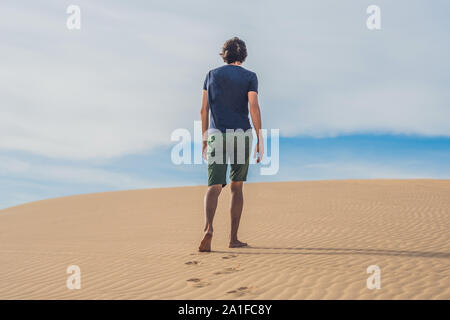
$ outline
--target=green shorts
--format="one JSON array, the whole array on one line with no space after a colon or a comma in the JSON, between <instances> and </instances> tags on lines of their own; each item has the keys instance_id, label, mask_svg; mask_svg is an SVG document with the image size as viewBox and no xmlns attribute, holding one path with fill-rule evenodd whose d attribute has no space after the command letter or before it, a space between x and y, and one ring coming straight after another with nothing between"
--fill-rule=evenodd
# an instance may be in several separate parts
<instances>
[{"instance_id":1,"label":"green shorts","mask_svg":"<svg viewBox=\"0 0 450 320\"><path fill-rule=\"evenodd\" d=\"M223 188L227 183L226 176L228 165L230 163L230 181L246 181L248 172L250 154L252 143L252 135L250 134L238 131L233 133L217 133L212 134L208 137L207 144L208 174L208 186L219 184L221 184Z\"/></svg>"}]
</instances>

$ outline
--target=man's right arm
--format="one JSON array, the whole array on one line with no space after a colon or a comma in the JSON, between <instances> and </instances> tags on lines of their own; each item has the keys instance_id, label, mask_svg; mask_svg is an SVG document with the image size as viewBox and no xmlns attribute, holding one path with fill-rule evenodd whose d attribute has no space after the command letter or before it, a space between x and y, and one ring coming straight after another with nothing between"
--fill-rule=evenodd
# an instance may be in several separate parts
<instances>
[{"instance_id":1,"label":"man's right arm","mask_svg":"<svg viewBox=\"0 0 450 320\"><path fill-rule=\"evenodd\" d=\"M258 154L257 163L259 163L262 159L264 151L263 149L264 147L262 134L261 129L261 114L259 105L258 100L258 95L256 91L249 91L248 93L249 109L253 125L257 135L257 142L254 155Z\"/></svg>"},{"instance_id":2,"label":"man's right arm","mask_svg":"<svg viewBox=\"0 0 450 320\"><path fill-rule=\"evenodd\" d=\"M202 130L202 154L205 159L206 159L206 155L207 137L207 132L209 125L209 107L207 90L203 90L202 97L202 105L200 113L201 114Z\"/></svg>"}]
</instances>

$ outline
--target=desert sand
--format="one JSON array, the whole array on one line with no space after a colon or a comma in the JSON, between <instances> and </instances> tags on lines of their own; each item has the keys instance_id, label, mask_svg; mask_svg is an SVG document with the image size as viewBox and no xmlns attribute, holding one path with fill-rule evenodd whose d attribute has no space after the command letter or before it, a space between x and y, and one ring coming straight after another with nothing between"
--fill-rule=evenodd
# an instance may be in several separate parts
<instances>
[{"instance_id":1,"label":"desert sand","mask_svg":"<svg viewBox=\"0 0 450 320\"><path fill-rule=\"evenodd\" d=\"M246 184L244 211L239 234L241 240L250 243L250 248L228 249L229 215L229 186L223 190L215 220L215 232L210 253L197 252L204 222L202 206L205 187L191 187L137 190L80 195L33 202L0 211L0 299L450 299L450 180L344 180L340 181L320 181ZM78 265L81 271L81 289L70 290L66 287L67 269L71 265ZM369 275L366 270L369 265L378 265L381 271L381 289L368 290L366 282Z\"/></svg>"}]
</instances>

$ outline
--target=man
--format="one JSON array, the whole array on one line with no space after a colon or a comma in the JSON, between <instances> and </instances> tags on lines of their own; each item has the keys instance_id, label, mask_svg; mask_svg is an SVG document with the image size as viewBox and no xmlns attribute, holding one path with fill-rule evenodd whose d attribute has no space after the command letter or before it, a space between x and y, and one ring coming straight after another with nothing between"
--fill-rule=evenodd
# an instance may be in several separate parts
<instances>
[{"instance_id":1,"label":"man","mask_svg":"<svg viewBox=\"0 0 450 320\"><path fill-rule=\"evenodd\" d=\"M226 180L227 162L230 162L231 216L231 230L229 248L246 247L247 243L239 241L237 235L243 207L243 183L247 178L251 140L251 127L249 119L249 110L258 141L255 148L254 156L259 164L263 155L263 141L261 133L261 118L258 100L258 82L256 74L241 67L247 56L246 44L240 39L235 37L225 42L220 54L226 64L209 72L206 77L203 88L201 115L203 138L203 156L208 162L208 188L204 200L204 207L206 219L205 233L198 250L205 253L211 251L211 244L213 233L213 220L221 190L227 184ZM208 117L211 110L211 118ZM221 155L223 151L223 162Z\"/></svg>"}]
</instances>

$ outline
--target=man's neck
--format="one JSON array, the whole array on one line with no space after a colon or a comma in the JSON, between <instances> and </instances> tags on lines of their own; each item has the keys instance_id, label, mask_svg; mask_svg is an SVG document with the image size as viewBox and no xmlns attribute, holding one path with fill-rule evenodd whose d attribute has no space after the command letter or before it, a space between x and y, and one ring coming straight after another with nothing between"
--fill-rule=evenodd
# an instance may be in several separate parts
<instances>
[{"instance_id":1,"label":"man's neck","mask_svg":"<svg viewBox=\"0 0 450 320\"><path fill-rule=\"evenodd\" d=\"M240 66L243 64L240 62L232 62L234 63L230 63L227 65L233 65Z\"/></svg>"}]
</instances>

